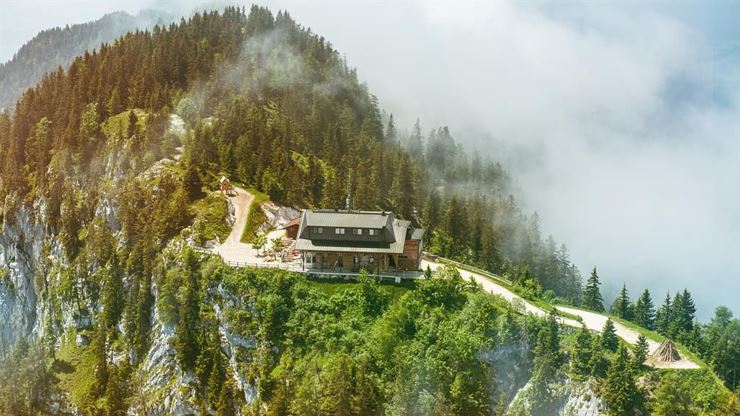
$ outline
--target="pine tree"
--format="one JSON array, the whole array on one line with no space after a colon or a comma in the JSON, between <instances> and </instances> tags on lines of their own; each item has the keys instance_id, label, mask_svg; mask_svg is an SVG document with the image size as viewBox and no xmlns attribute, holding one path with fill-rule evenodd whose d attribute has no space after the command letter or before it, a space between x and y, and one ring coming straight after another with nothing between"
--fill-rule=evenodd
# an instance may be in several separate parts
<instances>
[{"instance_id":1,"label":"pine tree","mask_svg":"<svg viewBox=\"0 0 740 416\"><path fill-rule=\"evenodd\" d=\"M222 354L220 350L220 346L213 346L210 352L212 355L212 365L207 385L209 401L214 404L218 404L224 383L226 380L226 374L224 366Z\"/></svg>"},{"instance_id":2,"label":"pine tree","mask_svg":"<svg viewBox=\"0 0 740 416\"><path fill-rule=\"evenodd\" d=\"M105 324L102 323L98 325L96 333L93 340L92 346L95 359L95 368L94 373L95 381L91 384L93 397L100 397L105 391L109 376L108 372L107 351L107 328Z\"/></svg>"},{"instance_id":3,"label":"pine tree","mask_svg":"<svg viewBox=\"0 0 740 416\"><path fill-rule=\"evenodd\" d=\"M204 195L202 188L202 183L200 175L197 168L193 164L189 164L187 168L183 182L183 186L185 187L188 197L191 202L199 199L203 197Z\"/></svg>"},{"instance_id":4,"label":"pine tree","mask_svg":"<svg viewBox=\"0 0 740 416\"><path fill-rule=\"evenodd\" d=\"M549 385L554 380L557 369L556 366L555 357L549 349L547 337L540 336L535 348L532 377L529 382L530 388L529 397L534 415L542 415L550 413L550 408L553 403L553 392Z\"/></svg>"},{"instance_id":5,"label":"pine tree","mask_svg":"<svg viewBox=\"0 0 740 416\"><path fill-rule=\"evenodd\" d=\"M226 382L222 385L221 389L216 407L216 416L235 416L236 414L234 408L233 390L231 382Z\"/></svg>"},{"instance_id":6,"label":"pine tree","mask_svg":"<svg viewBox=\"0 0 740 416\"><path fill-rule=\"evenodd\" d=\"M187 273L184 291L185 292L180 304L180 315L175 330L175 338L174 345L180 365L186 370L193 370L197 358L200 350L200 346L198 341L200 305L198 278L198 272L195 255L192 251L188 250L184 254L186 267L185 273Z\"/></svg>"},{"instance_id":7,"label":"pine tree","mask_svg":"<svg viewBox=\"0 0 740 416\"><path fill-rule=\"evenodd\" d=\"M613 315L626 320L632 320L632 308L629 297L628 292L626 288L626 284L623 284L623 288L621 289L619 294L612 305L610 311Z\"/></svg>"},{"instance_id":8,"label":"pine tree","mask_svg":"<svg viewBox=\"0 0 740 416\"><path fill-rule=\"evenodd\" d=\"M645 360L646 361L649 350L647 339L644 335L640 334L636 343L633 348L633 356L634 368L639 369L643 368Z\"/></svg>"},{"instance_id":9,"label":"pine tree","mask_svg":"<svg viewBox=\"0 0 740 416\"><path fill-rule=\"evenodd\" d=\"M122 271L119 264L118 256L114 254L111 258L110 264L105 276L102 293L103 319L104 324L107 328L112 329L116 326L122 314L124 305L123 292Z\"/></svg>"},{"instance_id":10,"label":"pine tree","mask_svg":"<svg viewBox=\"0 0 740 416\"><path fill-rule=\"evenodd\" d=\"M136 115L134 110L130 110L127 121L127 138L131 138L138 134L138 119Z\"/></svg>"},{"instance_id":11,"label":"pine tree","mask_svg":"<svg viewBox=\"0 0 740 416\"><path fill-rule=\"evenodd\" d=\"M673 320L672 313L672 307L670 295L671 294L667 293L663 303L656 313L655 325L655 329L660 333L664 335L668 333L669 326Z\"/></svg>"},{"instance_id":12,"label":"pine tree","mask_svg":"<svg viewBox=\"0 0 740 416\"><path fill-rule=\"evenodd\" d=\"M639 391L635 385L633 370L631 366L627 349L621 344L617 351L614 361L610 367L607 376L605 387L604 399L607 404L608 415L613 416L631 416L635 414L635 409L638 405L639 401Z\"/></svg>"},{"instance_id":13,"label":"pine tree","mask_svg":"<svg viewBox=\"0 0 740 416\"><path fill-rule=\"evenodd\" d=\"M682 293L677 293L675 297L672 306L673 321L677 330L683 332L690 332L693 327L693 322L695 318L696 308L690 293L685 288Z\"/></svg>"},{"instance_id":14,"label":"pine tree","mask_svg":"<svg viewBox=\"0 0 740 416\"><path fill-rule=\"evenodd\" d=\"M576 340L571 361L572 370L573 370L575 374L583 376L589 376L591 372L590 364L592 352L592 337L590 331L584 326L578 329Z\"/></svg>"},{"instance_id":15,"label":"pine tree","mask_svg":"<svg viewBox=\"0 0 740 416\"><path fill-rule=\"evenodd\" d=\"M600 378L605 377L608 366L608 362L604 355L601 338L600 336L594 336L591 347L591 357L589 363L590 370L593 377Z\"/></svg>"},{"instance_id":16,"label":"pine tree","mask_svg":"<svg viewBox=\"0 0 740 416\"><path fill-rule=\"evenodd\" d=\"M125 416L127 412L127 407L125 402L126 392L123 386L125 384L121 373L123 369L111 366L109 371L110 375L105 386L105 416Z\"/></svg>"},{"instance_id":17,"label":"pine tree","mask_svg":"<svg viewBox=\"0 0 740 416\"><path fill-rule=\"evenodd\" d=\"M601 339L602 345L605 349L611 351L615 351L619 343L613 321L611 319L607 319L607 320L602 331Z\"/></svg>"},{"instance_id":18,"label":"pine tree","mask_svg":"<svg viewBox=\"0 0 740 416\"><path fill-rule=\"evenodd\" d=\"M392 113L389 117L389 121L388 121L385 133L385 137L387 142L391 144L395 143L397 140L397 132L396 128L393 114Z\"/></svg>"},{"instance_id":19,"label":"pine tree","mask_svg":"<svg viewBox=\"0 0 740 416\"><path fill-rule=\"evenodd\" d=\"M635 303L634 308L634 316L633 321L644 328L652 330L655 326L655 311L653 302L651 298L649 290L645 289Z\"/></svg>"},{"instance_id":20,"label":"pine tree","mask_svg":"<svg viewBox=\"0 0 740 416\"><path fill-rule=\"evenodd\" d=\"M583 306L597 312L604 312L603 299L599 290L600 282L595 266L588 280L583 293Z\"/></svg>"}]
</instances>

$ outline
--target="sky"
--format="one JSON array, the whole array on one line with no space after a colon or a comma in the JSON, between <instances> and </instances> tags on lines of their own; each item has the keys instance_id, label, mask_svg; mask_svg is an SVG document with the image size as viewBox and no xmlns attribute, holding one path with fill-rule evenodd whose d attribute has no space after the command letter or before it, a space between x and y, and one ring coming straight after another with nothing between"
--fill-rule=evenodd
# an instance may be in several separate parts
<instances>
[{"instance_id":1,"label":"sky","mask_svg":"<svg viewBox=\"0 0 740 416\"><path fill-rule=\"evenodd\" d=\"M394 114L402 127L411 125L418 116L425 130L447 124L457 140L500 161L515 175L525 209L541 214L544 232L569 246L572 259L585 275L597 265L607 299L625 282L634 298L644 288L650 289L658 304L667 290L689 288L700 308L699 318L708 320L715 305L724 304L740 314L740 157L738 96L740 80L740 6L730 1L484 1L295 1L271 0L260 2L274 9L287 9L296 20L328 39L349 60L379 99L384 110ZM148 7L186 14L206 2L166 0L94 1L0 0L0 61L9 59L13 52L42 28L93 20L108 12L122 9L132 13Z\"/></svg>"}]
</instances>

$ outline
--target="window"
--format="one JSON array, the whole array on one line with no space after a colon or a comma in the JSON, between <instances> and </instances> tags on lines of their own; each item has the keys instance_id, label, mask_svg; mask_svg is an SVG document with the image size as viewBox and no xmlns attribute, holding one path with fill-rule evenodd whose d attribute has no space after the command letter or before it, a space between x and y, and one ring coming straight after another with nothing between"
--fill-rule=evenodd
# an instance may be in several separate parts
<instances>
[{"instance_id":1,"label":"window","mask_svg":"<svg viewBox=\"0 0 740 416\"><path fill-rule=\"evenodd\" d=\"M340 235L344 235L345 233L345 229L343 228L335 228L335 234Z\"/></svg>"},{"instance_id":2,"label":"window","mask_svg":"<svg viewBox=\"0 0 740 416\"><path fill-rule=\"evenodd\" d=\"M321 227L315 227L315 230L316 234L323 234L323 228Z\"/></svg>"},{"instance_id":3,"label":"window","mask_svg":"<svg viewBox=\"0 0 740 416\"><path fill-rule=\"evenodd\" d=\"M371 236L377 235L376 234L377 231L374 229L370 229L369 231L368 229L368 234Z\"/></svg>"},{"instance_id":4,"label":"window","mask_svg":"<svg viewBox=\"0 0 740 416\"><path fill-rule=\"evenodd\" d=\"M358 256L353 256L353 263L356 265L360 263L360 257Z\"/></svg>"},{"instance_id":5,"label":"window","mask_svg":"<svg viewBox=\"0 0 740 416\"><path fill-rule=\"evenodd\" d=\"M356 235L361 235L363 234L363 230L360 228L357 228L353 229L353 234Z\"/></svg>"}]
</instances>

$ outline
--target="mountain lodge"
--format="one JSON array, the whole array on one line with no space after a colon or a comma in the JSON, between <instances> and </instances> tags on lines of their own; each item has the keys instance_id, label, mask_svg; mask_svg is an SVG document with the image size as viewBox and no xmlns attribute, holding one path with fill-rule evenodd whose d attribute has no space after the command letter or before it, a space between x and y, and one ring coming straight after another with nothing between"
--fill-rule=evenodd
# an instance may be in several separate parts
<instances>
[{"instance_id":1,"label":"mountain lodge","mask_svg":"<svg viewBox=\"0 0 740 416\"><path fill-rule=\"evenodd\" d=\"M379 273L397 271L415 271L420 269L424 230L413 227L410 221L397 219L392 212L382 211L371 211L318 209L320 210L304 210L300 218L295 248L300 254L303 270L347 272L357 272L363 269L373 273Z\"/></svg>"}]
</instances>

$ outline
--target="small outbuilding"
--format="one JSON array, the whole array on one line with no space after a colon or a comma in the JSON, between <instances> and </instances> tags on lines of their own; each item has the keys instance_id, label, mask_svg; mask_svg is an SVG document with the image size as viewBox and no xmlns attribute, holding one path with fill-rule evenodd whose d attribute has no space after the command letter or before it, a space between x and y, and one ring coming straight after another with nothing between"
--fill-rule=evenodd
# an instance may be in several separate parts
<instances>
[{"instance_id":1,"label":"small outbuilding","mask_svg":"<svg viewBox=\"0 0 740 416\"><path fill-rule=\"evenodd\" d=\"M295 240L297 237L301 222L301 217L298 217L286 223L282 228L286 231L286 237L290 238Z\"/></svg>"},{"instance_id":2,"label":"small outbuilding","mask_svg":"<svg viewBox=\"0 0 740 416\"><path fill-rule=\"evenodd\" d=\"M222 176L222 177L219 181L219 188L222 194L229 195L233 190L233 188L231 184L229 179L224 176Z\"/></svg>"}]
</instances>

